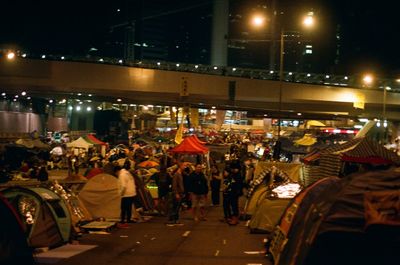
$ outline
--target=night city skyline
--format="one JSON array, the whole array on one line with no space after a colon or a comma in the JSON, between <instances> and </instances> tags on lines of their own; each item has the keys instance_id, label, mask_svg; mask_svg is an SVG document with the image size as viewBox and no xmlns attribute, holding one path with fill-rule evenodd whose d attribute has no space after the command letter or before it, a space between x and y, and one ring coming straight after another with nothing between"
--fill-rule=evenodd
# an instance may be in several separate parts
<instances>
[{"instance_id":1,"label":"night city skyline","mask_svg":"<svg viewBox=\"0 0 400 265\"><path fill-rule=\"evenodd\" d=\"M155 17L142 21L141 35L143 45L151 34L160 35L159 42L145 44L162 47L155 54L147 55L143 46L141 52L136 52L137 57L155 56L161 59L180 62L209 64L212 20L212 1L168 1L168 5L163 1L148 1L144 4L140 1L128 0L114 1L108 4L91 1L80 2L76 1L60 4L44 0L42 1L7 1L2 5L7 12L1 16L0 48L14 47L36 53L47 53L71 55L85 55L89 53L90 48L96 48L99 55L119 57L123 56L123 32L118 27L111 29L113 25L117 25L126 21L128 17L147 17L155 15ZM355 1L310 1L304 0L294 4L289 1L278 1L278 9L292 10L311 8L316 11L319 24L316 32L312 32L313 44L318 61L314 63L316 68L328 73L353 74L369 71L385 77L395 76L400 70L400 63L397 59L400 54L396 46L397 38L395 33L399 23L396 19L395 8L388 5L373 6L366 3L361 6ZM252 10L264 5L268 8L269 1L254 1L230 1L231 8L235 7ZM264 56L262 48L253 48L253 57L245 55L254 66L260 68L264 62L257 63L253 58ZM233 66L239 65L242 57L234 57L235 50L230 49L228 63ZM231 11L230 35L234 36L240 32L232 32L233 9ZM148 29L158 23L159 29L150 34ZM243 16L240 22L242 28L245 21ZM291 20L288 14L284 19ZM339 33L340 39L336 38Z\"/></svg>"}]
</instances>

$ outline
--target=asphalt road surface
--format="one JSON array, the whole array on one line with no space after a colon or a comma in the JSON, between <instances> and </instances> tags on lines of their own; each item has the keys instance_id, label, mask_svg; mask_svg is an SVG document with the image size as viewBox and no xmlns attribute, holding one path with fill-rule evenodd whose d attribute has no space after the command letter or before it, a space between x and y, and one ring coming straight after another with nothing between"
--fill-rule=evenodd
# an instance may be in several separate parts
<instances>
[{"instance_id":1,"label":"asphalt road surface","mask_svg":"<svg viewBox=\"0 0 400 265\"><path fill-rule=\"evenodd\" d=\"M74 265L78 264L101 265L133 265L256 265L271 265L270 261L264 257L263 239L267 236L260 234L251 234L242 220L238 226L230 226L219 221L222 216L222 207L208 207L207 221L194 222L189 212L183 213L181 217L182 226L169 227L165 225L167 217L153 217L149 222L129 224L129 228L114 228L107 234L84 234L79 238L77 248L83 248L92 246L92 248L70 257L63 257L62 252L59 256L56 249L43 252L44 256L50 254L51 257L37 257L38 264Z\"/></svg>"}]
</instances>

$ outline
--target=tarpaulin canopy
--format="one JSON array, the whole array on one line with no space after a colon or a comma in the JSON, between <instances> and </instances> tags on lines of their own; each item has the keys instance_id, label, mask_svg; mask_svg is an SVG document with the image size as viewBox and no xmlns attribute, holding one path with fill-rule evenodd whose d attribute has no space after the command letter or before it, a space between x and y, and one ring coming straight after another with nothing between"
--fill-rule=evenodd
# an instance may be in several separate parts
<instances>
[{"instance_id":1,"label":"tarpaulin canopy","mask_svg":"<svg viewBox=\"0 0 400 265\"><path fill-rule=\"evenodd\" d=\"M172 153L177 153L196 154L204 154L208 152L209 151L208 148L205 147L201 145L194 140L190 137L186 137L181 143L169 151Z\"/></svg>"},{"instance_id":2,"label":"tarpaulin canopy","mask_svg":"<svg viewBox=\"0 0 400 265\"><path fill-rule=\"evenodd\" d=\"M363 164L378 165L392 165L390 164L399 165L400 163L400 157L395 153L387 149L382 145L375 141L367 137L362 137L358 138L355 138L341 145L335 145L324 149L318 152L314 152L304 157L303 161L306 165L304 175L305 175L306 185L310 184L318 179L331 176L339 176L344 170L343 163L348 162Z\"/></svg>"},{"instance_id":3,"label":"tarpaulin canopy","mask_svg":"<svg viewBox=\"0 0 400 265\"><path fill-rule=\"evenodd\" d=\"M88 140L91 143L97 145L107 145L107 143L103 142L97 138L92 134L87 134L84 138L86 139L84 140Z\"/></svg>"},{"instance_id":4,"label":"tarpaulin canopy","mask_svg":"<svg viewBox=\"0 0 400 265\"><path fill-rule=\"evenodd\" d=\"M202 145L206 144L206 142L200 140L197 136L198 135L193 135L189 137L193 138L191 139L193 140L199 144Z\"/></svg>"},{"instance_id":5,"label":"tarpaulin canopy","mask_svg":"<svg viewBox=\"0 0 400 265\"><path fill-rule=\"evenodd\" d=\"M400 164L400 157L395 153L388 150L382 145L375 141L367 137L362 137L360 138L356 138L345 143L340 145L335 145L322 150L317 153L311 153L305 157L304 157L303 161L308 164L322 157L330 154L333 155L338 156L344 161L352 161L361 163L382 164Z\"/></svg>"},{"instance_id":6,"label":"tarpaulin canopy","mask_svg":"<svg viewBox=\"0 0 400 265\"><path fill-rule=\"evenodd\" d=\"M79 137L78 139L70 143L67 143L67 147L70 148L82 148L88 150L91 146L92 148L93 144L86 141L83 137Z\"/></svg>"}]
</instances>

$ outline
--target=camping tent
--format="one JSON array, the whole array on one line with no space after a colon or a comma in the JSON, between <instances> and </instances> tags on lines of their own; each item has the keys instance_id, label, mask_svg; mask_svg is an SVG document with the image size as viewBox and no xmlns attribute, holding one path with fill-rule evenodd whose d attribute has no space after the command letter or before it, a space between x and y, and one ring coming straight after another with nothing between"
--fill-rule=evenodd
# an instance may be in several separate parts
<instances>
[{"instance_id":1,"label":"camping tent","mask_svg":"<svg viewBox=\"0 0 400 265\"><path fill-rule=\"evenodd\" d=\"M400 246L400 218L398 214L400 208L399 204L400 170L396 169L381 171L373 171L353 174L341 179L334 177L321 179L305 189L297 196L292 201L282 217L279 225L275 230L268 250L274 259L274 264L286 264L311 265L322 264L326 265L341 264L394 264L400 257L398 250ZM371 211L381 217L378 222L370 221ZM373 205L377 207L370 208L365 205Z\"/></svg>"},{"instance_id":2,"label":"camping tent","mask_svg":"<svg viewBox=\"0 0 400 265\"><path fill-rule=\"evenodd\" d=\"M279 220L281 215L289 202L289 198L280 198L276 196L273 191L274 189L294 182L293 179L298 180L301 175L301 165L297 164L262 162L258 162L256 169L256 176L250 185L247 195L248 198L244 209L246 217L251 217L249 227L252 232L271 232ZM285 169L286 171L280 170Z\"/></svg>"},{"instance_id":3,"label":"camping tent","mask_svg":"<svg viewBox=\"0 0 400 265\"><path fill-rule=\"evenodd\" d=\"M264 197L259 203L249 223L248 227L252 233L268 233L272 232L275 227L278 223L283 213L290 201L290 199L277 199L279 198L269 199Z\"/></svg>"},{"instance_id":4,"label":"camping tent","mask_svg":"<svg viewBox=\"0 0 400 265\"><path fill-rule=\"evenodd\" d=\"M121 199L118 187L118 179L112 175L101 173L89 179L78 195L79 198L93 218L120 219L120 205ZM142 204L145 210L152 210L154 206L150 193L144 188L144 183L136 176L134 176L138 190L138 197Z\"/></svg>"},{"instance_id":5,"label":"camping tent","mask_svg":"<svg viewBox=\"0 0 400 265\"><path fill-rule=\"evenodd\" d=\"M24 264L31 265L35 264L33 257L32 249L28 247L26 236L24 230L24 226L20 218L15 210L9 202L0 193L0 214L1 218L0 235L0 264L4 264L15 265Z\"/></svg>"},{"instance_id":6,"label":"camping tent","mask_svg":"<svg viewBox=\"0 0 400 265\"><path fill-rule=\"evenodd\" d=\"M72 189L69 189L61 185L56 181L48 188L59 196L64 202L70 214L72 226L75 232L78 233L82 232L79 226L84 222L91 221L92 217L82 202ZM77 175L72 175L63 180L71 180L75 177L76 178L81 177L85 179L84 177Z\"/></svg>"},{"instance_id":7,"label":"camping tent","mask_svg":"<svg viewBox=\"0 0 400 265\"><path fill-rule=\"evenodd\" d=\"M87 150L91 147L93 146L93 144L86 141L83 137L79 137L78 139L72 142L68 143L67 142L67 147L70 148L79 148Z\"/></svg>"},{"instance_id":8,"label":"camping tent","mask_svg":"<svg viewBox=\"0 0 400 265\"><path fill-rule=\"evenodd\" d=\"M55 247L63 244L69 241L71 229L71 219L67 207L57 194L48 189L37 187L26 188L18 187L12 187L7 189L3 190L3 194L18 212L19 216L28 229L28 244L32 247Z\"/></svg>"},{"instance_id":9,"label":"camping tent","mask_svg":"<svg viewBox=\"0 0 400 265\"><path fill-rule=\"evenodd\" d=\"M119 218L120 214L120 201L121 199L118 188L118 182L117 178L112 175L106 174L105 173L96 175L87 181L87 182L79 193L78 196L94 219L102 217L108 219L115 219Z\"/></svg>"},{"instance_id":10,"label":"camping tent","mask_svg":"<svg viewBox=\"0 0 400 265\"><path fill-rule=\"evenodd\" d=\"M355 171L354 165L400 165L400 157L395 153L388 150L382 145L367 137L359 137L361 138L356 138L340 145L336 145L329 147L317 152L313 152L303 158L304 166L304 181L306 186L321 178L332 176L342 176L347 175L350 168L345 165L352 164L353 166L351 170Z\"/></svg>"}]
</instances>

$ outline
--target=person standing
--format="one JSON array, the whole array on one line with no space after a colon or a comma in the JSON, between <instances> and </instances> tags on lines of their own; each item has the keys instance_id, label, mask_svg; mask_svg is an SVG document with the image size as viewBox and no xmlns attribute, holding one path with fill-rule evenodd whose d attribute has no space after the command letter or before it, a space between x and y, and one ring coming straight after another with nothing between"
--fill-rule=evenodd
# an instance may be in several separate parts
<instances>
[{"instance_id":1,"label":"person standing","mask_svg":"<svg viewBox=\"0 0 400 265\"><path fill-rule=\"evenodd\" d=\"M192 185L190 177L191 172L192 173L190 165L186 165L183 170L182 173L184 187L185 193L184 191L184 196L182 200L182 207L183 205L186 210L191 210L192 208L192 203L190 195L191 185Z\"/></svg>"},{"instance_id":2,"label":"person standing","mask_svg":"<svg viewBox=\"0 0 400 265\"><path fill-rule=\"evenodd\" d=\"M178 169L173 173L172 178L172 182L171 203L171 208L169 212L169 220L166 224L170 226L183 225L183 224L179 222L179 213L181 206L182 200L185 192L183 178L182 173L184 168L184 164L180 164Z\"/></svg>"},{"instance_id":3,"label":"person standing","mask_svg":"<svg viewBox=\"0 0 400 265\"><path fill-rule=\"evenodd\" d=\"M240 171L240 163L233 162L230 167L229 174L224 182L225 187L224 192L224 211L228 216L227 221L229 225L237 225L239 221L239 197L243 195L243 178Z\"/></svg>"},{"instance_id":4,"label":"person standing","mask_svg":"<svg viewBox=\"0 0 400 265\"><path fill-rule=\"evenodd\" d=\"M244 183L247 189L252 180L253 180L255 168L253 164L252 163L251 158L247 157L244 161L243 163L242 174L244 177Z\"/></svg>"},{"instance_id":5,"label":"person standing","mask_svg":"<svg viewBox=\"0 0 400 265\"><path fill-rule=\"evenodd\" d=\"M118 178L118 185L121 198L120 210L121 208L120 216L120 223L116 226L123 229L128 227L127 223L133 222L132 217L132 207L134 200L135 195L136 197L136 189L134 180L132 175L125 169L118 165L113 168L115 173Z\"/></svg>"},{"instance_id":6,"label":"person standing","mask_svg":"<svg viewBox=\"0 0 400 265\"><path fill-rule=\"evenodd\" d=\"M206 202L208 191L208 185L207 180L203 172L203 168L202 164L196 164L195 171L191 173L190 178L192 183L190 192L192 200L193 217L195 221L199 221L199 219L204 221L206 220L205 215L205 210Z\"/></svg>"},{"instance_id":7,"label":"person standing","mask_svg":"<svg viewBox=\"0 0 400 265\"><path fill-rule=\"evenodd\" d=\"M218 169L217 165L214 164L211 168L211 178L210 183L211 191L212 205L215 206L219 205L220 203L220 194L221 182L222 178L219 170Z\"/></svg>"},{"instance_id":8,"label":"person standing","mask_svg":"<svg viewBox=\"0 0 400 265\"><path fill-rule=\"evenodd\" d=\"M167 214L168 207L167 203L168 199L168 194L170 191L172 184L172 180L170 175L167 171L166 167L162 166L159 172L155 173L151 178L153 178L158 187L158 201L157 208L161 216L166 216Z\"/></svg>"}]
</instances>

